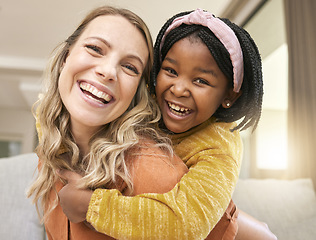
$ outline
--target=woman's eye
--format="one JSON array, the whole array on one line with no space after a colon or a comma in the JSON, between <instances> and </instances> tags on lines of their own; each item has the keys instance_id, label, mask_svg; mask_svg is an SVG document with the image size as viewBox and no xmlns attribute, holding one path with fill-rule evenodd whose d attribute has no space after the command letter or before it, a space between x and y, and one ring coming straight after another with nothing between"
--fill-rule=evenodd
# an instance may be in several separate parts
<instances>
[{"instance_id":1,"label":"woman's eye","mask_svg":"<svg viewBox=\"0 0 316 240\"><path fill-rule=\"evenodd\" d=\"M91 50L96 53L100 55L102 55L102 49L99 47L95 45L86 45L85 47L89 50Z\"/></svg>"},{"instance_id":2,"label":"woman's eye","mask_svg":"<svg viewBox=\"0 0 316 240\"><path fill-rule=\"evenodd\" d=\"M131 71L137 75L139 74L139 73L138 69L134 66L129 64L123 65L125 68Z\"/></svg>"}]
</instances>

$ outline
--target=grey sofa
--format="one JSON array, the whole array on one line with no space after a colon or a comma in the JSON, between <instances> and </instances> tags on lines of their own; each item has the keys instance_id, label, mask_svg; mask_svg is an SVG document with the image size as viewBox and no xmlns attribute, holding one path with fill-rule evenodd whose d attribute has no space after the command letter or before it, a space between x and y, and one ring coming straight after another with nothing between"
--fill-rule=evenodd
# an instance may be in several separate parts
<instances>
[{"instance_id":1,"label":"grey sofa","mask_svg":"<svg viewBox=\"0 0 316 240\"><path fill-rule=\"evenodd\" d=\"M4 158L0 159L0 220L2 224L0 224L0 240L41 240L45 239L45 232L43 226L39 223L39 219L35 207L31 202L31 200L26 198L26 189L30 184L35 172L37 164L37 157L35 153L31 153L9 158Z\"/></svg>"},{"instance_id":2,"label":"grey sofa","mask_svg":"<svg viewBox=\"0 0 316 240\"><path fill-rule=\"evenodd\" d=\"M265 180L248 179L244 180L240 179L235 190L233 198L239 208L250 214L258 219L267 223L279 240L311 240L316 239L316 198L312 183L310 179L299 179L290 181L269 179ZM0 240L41 240L45 239L44 227L39 222L36 211L30 200L25 197L25 189L29 186L36 169L38 159L34 153L31 153L9 158L0 158L0 218L1 222L0 227Z\"/></svg>"}]
</instances>

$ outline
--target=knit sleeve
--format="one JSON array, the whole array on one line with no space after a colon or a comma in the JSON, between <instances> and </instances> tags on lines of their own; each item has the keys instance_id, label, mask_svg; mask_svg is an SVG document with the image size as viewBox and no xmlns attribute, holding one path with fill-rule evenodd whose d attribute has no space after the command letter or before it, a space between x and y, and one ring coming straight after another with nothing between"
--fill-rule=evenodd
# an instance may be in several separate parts
<instances>
[{"instance_id":1,"label":"knit sleeve","mask_svg":"<svg viewBox=\"0 0 316 240\"><path fill-rule=\"evenodd\" d=\"M238 131L230 132L232 125L216 123L210 127L190 136L176 146L175 151L186 164L190 167L189 171L171 191L163 194L142 194L132 197L123 196L119 191L99 189L95 190L92 196L87 214L87 221L98 231L118 239L191 239L204 239L222 216L230 201L239 175L242 147Z\"/></svg>"},{"instance_id":2,"label":"knit sleeve","mask_svg":"<svg viewBox=\"0 0 316 240\"><path fill-rule=\"evenodd\" d=\"M40 141L42 137L42 131L40 123L39 124L38 114L36 114L36 128L38 137L38 141Z\"/></svg>"}]
</instances>

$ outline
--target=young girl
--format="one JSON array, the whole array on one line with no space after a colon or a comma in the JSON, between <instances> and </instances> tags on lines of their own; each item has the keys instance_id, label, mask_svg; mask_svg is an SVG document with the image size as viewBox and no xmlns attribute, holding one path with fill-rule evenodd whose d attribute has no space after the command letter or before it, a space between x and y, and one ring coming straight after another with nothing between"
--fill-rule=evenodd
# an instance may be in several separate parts
<instances>
[{"instance_id":1,"label":"young girl","mask_svg":"<svg viewBox=\"0 0 316 240\"><path fill-rule=\"evenodd\" d=\"M98 230L119 239L204 239L223 214L230 200L238 175L241 156L241 144L238 129L252 126L255 128L260 118L262 98L261 58L255 44L247 32L227 20L215 18L210 14L201 10L181 13L168 20L159 33L155 46L155 55L152 81L148 84L153 92L157 81L156 92L157 100L163 115L164 128L169 129L176 152L191 169L173 190L165 194L143 194L129 199L116 192L100 189L93 192L86 219ZM235 215L235 207L232 202L224 215L206 239L234 239L236 232ZM241 225L238 238L243 238L244 230L248 231L246 237L253 239L271 239L275 238L264 225L254 221L252 227L243 227L252 220L243 213L238 219ZM74 214L78 206L68 205L64 209L73 221L84 221L86 210L82 216ZM62 175L74 184L78 176L68 172ZM119 228L114 229L113 224L118 224L117 219L124 219ZM238 126L233 123L224 123L234 121L243 118ZM128 215L125 213L130 205L135 206ZM66 194L61 196L61 201L68 202Z\"/></svg>"},{"instance_id":2,"label":"young girl","mask_svg":"<svg viewBox=\"0 0 316 240\"><path fill-rule=\"evenodd\" d=\"M170 176L167 182L161 179L163 192L169 190L179 181L178 176L182 176L187 170L181 159L172 156L172 149L168 139L160 136L152 126L160 119L159 111L147 92L145 79L148 79L152 61L152 41L147 27L139 17L127 10L108 7L100 7L90 13L68 39L57 48L46 77L47 89L40 99L37 111L37 124L39 136L39 144L37 148L37 153L40 158L38 175L30 189L28 195L33 195L36 205L41 200L41 207L44 212L44 221L48 239L113 239L105 235L94 231L83 223L71 223L63 213L58 201L57 192L63 188L63 184L55 173L60 169L67 169L85 176L79 181L82 188L95 189L100 187L107 188L115 188L123 192L131 192L133 183L131 171L133 165L146 160L157 162L164 171L168 171ZM172 164L176 165L172 172L168 170ZM154 176L159 177L159 173L152 172ZM148 155L152 155L151 159L147 160Z\"/></svg>"}]
</instances>

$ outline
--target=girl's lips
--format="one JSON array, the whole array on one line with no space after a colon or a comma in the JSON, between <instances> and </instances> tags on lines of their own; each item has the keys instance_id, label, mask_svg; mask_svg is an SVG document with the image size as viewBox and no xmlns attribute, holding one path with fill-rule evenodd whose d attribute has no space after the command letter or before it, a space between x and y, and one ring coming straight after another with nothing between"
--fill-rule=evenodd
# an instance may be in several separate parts
<instances>
[{"instance_id":1,"label":"girl's lips","mask_svg":"<svg viewBox=\"0 0 316 240\"><path fill-rule=\"evenodd\" d=\"M179 105L168 101L166 101L166 106L171 114L172 114L172 116L178 117L182 118L187 116L191 114L193 110Z\"/></svg>"},{"instance_id":2,"label":"girl's lips","mask_svg":"<svg viewBox=\"0 0 316 240\"><path fill-rule=\"evenodd\" d=\"M167 101L167 105L168 105L170 111L177 115L182 116L184 116L189 114L193 111L191 109L187 108L171 102Z\"/></svg>"}]
</instances>

